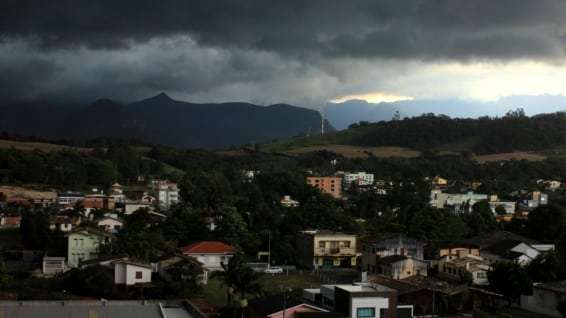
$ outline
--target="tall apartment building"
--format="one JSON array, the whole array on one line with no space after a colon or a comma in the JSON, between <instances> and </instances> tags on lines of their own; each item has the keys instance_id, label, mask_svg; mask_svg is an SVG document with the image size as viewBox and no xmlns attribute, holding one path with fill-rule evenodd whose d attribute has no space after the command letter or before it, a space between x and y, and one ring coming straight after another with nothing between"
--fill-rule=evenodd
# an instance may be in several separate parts
<instances>
[{"instance_id":1,"label":"tall apartment building","mask_svg":"<svg viewBox=\"0 0 566 318\"><path fill-rule=\"evenodd\" d=\"M344 172L340 174L337 174L343 176L343 184L345 188L346 188L350 187L353 183L359 186L368 186L373 185L374 181L374 174L372 174L364 172L358 172L352 173L348 172Z\"/></svg>"},{"instance_id":2,"label":"tall apartment building","mask_svg":"<svg viewBox=\"0 0 566 318\"><path fill-rule=\"evenodd\" d=\"M329 194L335 198L342 198L342 177L329 176L327 177L318 177L312 176L307 178L307 184L314 187L318 189L323 193Z\"/></svg>"},{"instance_id":3,"label":"tall apartment building","mask_svg":"<svg viewBox=\"0 0 566 318\"><path fill-rule=\"evenodd\" d=\"M163 209L169 209L173 205L179 202L179 190L177 184L173 182L160 180L157 180L152 182L155 193L158 203L159 207Z\"/></svg>"}]
</instances>

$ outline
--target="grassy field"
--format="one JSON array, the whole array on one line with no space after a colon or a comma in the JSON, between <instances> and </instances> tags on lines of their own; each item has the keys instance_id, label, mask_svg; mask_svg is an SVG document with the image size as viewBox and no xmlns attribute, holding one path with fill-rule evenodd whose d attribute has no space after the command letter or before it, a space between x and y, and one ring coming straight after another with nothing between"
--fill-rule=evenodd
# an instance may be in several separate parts
<instances>
[{"instance_id":1,"label":"grassy field","mask_svg":"<svg viewBox=\"0 0 566 318\"><path fill-rule=\"evenodd\" d=\"M512 152L510 153L504 153L494 154L475 156L474 158L477 162L482 163L503 161L516 160L539 161L547 159L545 155L529 152Z\"/></svg>"},{"instance_id":2,"label":"grassy field","mask_svg":"<svg viewBox=\"0 0 566 318\"><path fill-rule=\"evenodd\" d=\"M260 293L255 295L249 295L248 298L253 298L259 296L260 294L265 295L279 294L283 290L292 290L292 294L300 295L303 289L308 288L317 288L321 285L321 280L319 276L307 274L294 274L267 275L263 273L258 281L260 288ZM212 304L220 306L225 305L227 301L226 298L226 287L223 283L220 277L213 275L209 280L203 291L202 297Z\"/></svg>"},{"instance_id":3,"label":"grassy field","mask_svg":"<svg viewBox=\"0 0 566 318\"><path fill-rule=\"evenodd\" d=\"M93 149L89 148L84 148L67 146L48 143L38 142L25 142L6 140L0 140L0 149L14 149L26 151L32 151L36 150L48 152L53 151L70 150L74 150L82 152L89 152Z\"/></svg>"},{"instance_id":4,"label":"grassy field","mask_svg":"<svg viewBox=\"0 0 566 318\"><path fill-rule=\"evenodd\" d=\"M325 150L331 152L341 155L347 158L367 158L371 155L380 158L389 158L393 157L408 158L414 158L420 156L420 152L408 148L398 147L364 147L345 145L320 145L316 146L309 146L301 148L298 148L286 151L283 153L294 155Z\"/></svg>"}]
</instances>

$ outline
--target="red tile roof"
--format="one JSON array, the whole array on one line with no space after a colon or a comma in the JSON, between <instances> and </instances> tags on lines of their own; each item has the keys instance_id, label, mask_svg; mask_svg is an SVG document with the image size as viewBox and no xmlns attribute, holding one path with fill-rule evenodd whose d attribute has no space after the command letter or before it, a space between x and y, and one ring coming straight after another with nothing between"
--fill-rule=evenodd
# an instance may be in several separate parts
<instances>
[{"instance_id":1,"label":"red tile roof","mask_svg":"<svg viewBox=\"0 0 566 318\"><path fill-rule=\"evenodd\" d=\"M222 242L216 241L203 241L194 243L184 247L181 247L181 251L185 254L223 254L234 253L235 249L231 246Z\"/></svg>"}]
</instances>

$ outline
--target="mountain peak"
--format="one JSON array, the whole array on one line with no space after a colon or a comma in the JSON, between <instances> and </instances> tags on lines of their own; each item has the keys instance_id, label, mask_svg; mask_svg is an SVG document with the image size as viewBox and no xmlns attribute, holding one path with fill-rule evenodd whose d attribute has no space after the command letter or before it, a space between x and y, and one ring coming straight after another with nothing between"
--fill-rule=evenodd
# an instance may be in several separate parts
<instances>
[{"instance_id":1,"label":"mountain peak","mask_svg":"<svg viewBox=\"0 0 566 318\"><path fill-rule=\"evenodd\" d=\"M164 92L162 92L157 95L149 99L155 100L162 101L174 101L173 99Z\"/></svg>"}]
</instances>

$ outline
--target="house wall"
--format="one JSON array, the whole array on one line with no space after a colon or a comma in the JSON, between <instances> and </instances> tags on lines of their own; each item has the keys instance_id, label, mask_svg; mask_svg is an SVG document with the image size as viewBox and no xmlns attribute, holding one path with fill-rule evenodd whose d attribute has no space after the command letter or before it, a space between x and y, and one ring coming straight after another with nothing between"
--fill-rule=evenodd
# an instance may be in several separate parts
<instances>
[{"instance_id":1,"label":"house wall","mask_svg":"<svg viewBox=\"0 0 566 318\"><path fill-rule=\"evenodd\" d=\"M384 297L353 297L351 300L351 308L349 317L356 318L357 316L357 308L375 308L375 318L383 318L380 314L381 309L387 309L389 306L389 299Z\"/></svg>"},{"instance_id":2,"label":"house wall","mask_svg":"<svg viewBox=\"0 0 566 318\"><path fill-rule=\"evenodd\" d=\"M101 236L79 233L72 233L68 235L67 257L68 267L77 267L81 261L92 259L98 257L99 246L103 243L103 239Z\"/></svg>"},{"instance_id":3,"label":"house wall","mask_svg":"<svg viewBox=\"0 0 566 318\"><path fill-rule=\"evenodd\" d=\"M223 262L227 264L232 256L234 255L230 254L186 254L193 257L203 264L203 267L211 271L223 271L222 264Z\"/></svg>"},{"instance_id":4,"label":"house wall","mask_svg":"<svg viewBox=\"0 0 566 318\"><path fill-rule=\"evenodd\" d=\"M439 258L441 258L445 256L452 256L452 260L455 256L455 258L461 258L467 256L467 255L480 256L480 253L479 248L453 247L455 248L443 248L439 249Z\"/></svg>"},{"instance_id":5,"label":"house wall","mask_svg":"<svg viewBox=\"0 0 566 318\"><path fill-rule=\"evenodd\" d=\"M337 267L345 264L347 267L356 266L357 258L357 241L355 235L338 233L331 233L327 234L321 233L315 234L300 234L298 247L302 265L309 268L327 266Z\"/></svg>"},{"instance_id":6,"label":"house wall","mask_svg":"<svg viewBox=\"0 0 566 318\"><path fill-rule=\"evenodd\" d=\"M114 266L114 280L115 284L125 284L127 280L126 273L126 264L122 263L116 263Z\"/></svg>"},{"instance_id":7,"label":"house wall","mask_svg":"<svg viewBox=\"0 0 566 318\"><path fill-rule=\"evenodd\" d=\"M318 189L322 192L330 195L336 198L342 198L342 177L307 177L307 184L314 187Z\"/></svg>"},{"instance_id":8,"label":"house wall","mask_svg":"<svg viewBox=\"0 0 566 318\"><path fill-rule=\"evenodd\" d=\"M110 219L103 219L96 224L100 227L101 227L107 231L112 232L117 232L122 226L122 222L118 220Z\"/></svg>"}]
</instances>

